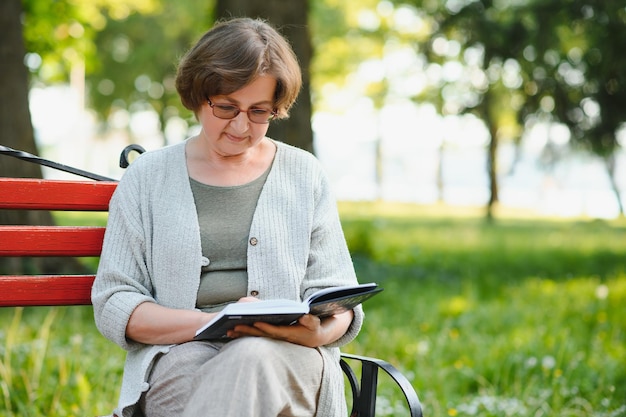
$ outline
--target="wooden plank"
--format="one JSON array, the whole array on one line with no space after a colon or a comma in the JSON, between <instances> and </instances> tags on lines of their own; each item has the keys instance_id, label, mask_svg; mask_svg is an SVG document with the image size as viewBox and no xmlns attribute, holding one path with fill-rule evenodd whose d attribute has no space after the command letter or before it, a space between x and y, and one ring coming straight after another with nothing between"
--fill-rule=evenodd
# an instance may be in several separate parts
<instances>
[{"instance_id":1,"label":"wooden plank","mask_svg":"<svg viewBox=\"0 0 626 417\"><path fill-rule=\"evenodd\" d=\"M0 307L23 306L43 306L66 305L91 305L91 288L95 277L91 275L71 275L69 276L0 276Z\"/></svg>"},{"instance_id":2,"label":"wooden plank","mask_svg":"<svg viewBox=\"0 0 626 417\"><path fill-rule=\"evenodd\" d=\"M52 210L85 211L107 211L110 199L118 182L77 181L12 178L0 178L0 209Z\"/></svg>"},{"instance_id":3,"label":"wooden plank","mask_svg":"<svg viewBox=\"0 0 626 417\"><path fill-rule=\"evenodd\" d=\"M72 257L89 256L100 256L105 229L104 227L78 226L0 226L0 256L62 256Z\"/></svg>"}]
</instances>

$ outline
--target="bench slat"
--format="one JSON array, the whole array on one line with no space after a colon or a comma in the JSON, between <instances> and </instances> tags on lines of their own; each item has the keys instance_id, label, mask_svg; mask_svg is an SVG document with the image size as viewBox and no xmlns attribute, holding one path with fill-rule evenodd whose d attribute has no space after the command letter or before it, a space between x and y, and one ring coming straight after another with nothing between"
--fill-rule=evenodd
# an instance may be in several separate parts
<instances>
[{"instance_id":1,"label":"bench slat","mask_svg":"<svg viewBox=\"0 0 626 417\"><path fill-rule=\"evenodd\" d=\"M66 256L70 257L91 256L99 256L101 251L105 228L93 226L0 226L0 256Z\"/></svg>"},{"instance_id":2,"label":"bench slat","mask_svg":"<svg viewBox=\"0 0 626 417\"><path fill-rule=\"evenodd\" d=\"M60 275L48 276L0 276L0 307L11 306L45 306L68 305L87 305L91 304L90 296L94 275L72 275L64 276Z\"/></svg>"},{"instance_id":3,"label":"bench slat","mask_svg":"<svg viewBox=\"0 0 626 417\"><path fill-rule=\"evenodd\" d=\"M87 211L107 211L110 198L118 182L71 181L63 180L20 179L14 178L0 178L0 209L52 210Z\"/></svg>"}]
</instances>

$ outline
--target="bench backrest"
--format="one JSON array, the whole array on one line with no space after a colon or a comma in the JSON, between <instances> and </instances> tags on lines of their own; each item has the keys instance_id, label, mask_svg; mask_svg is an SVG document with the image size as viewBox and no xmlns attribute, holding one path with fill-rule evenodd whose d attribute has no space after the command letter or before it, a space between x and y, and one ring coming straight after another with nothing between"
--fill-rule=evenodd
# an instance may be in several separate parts
<instances>
[{"instance_id":1,"label":"bench backrest","mask_svg":"<svg viewBox=\"0 0 626 417\"><path fill-rule=\"evenodd\" d=\"M73 211L108 211L108 204L117 182L109 182L0 178L0 209L26 210ZM101 226L43 226L21 225L0 225L0 257L96 257L100 255L105 228ZM0 306L86 305L91 303L90 295L94 275L0 275Z\"/></svg>"}]
</instances>

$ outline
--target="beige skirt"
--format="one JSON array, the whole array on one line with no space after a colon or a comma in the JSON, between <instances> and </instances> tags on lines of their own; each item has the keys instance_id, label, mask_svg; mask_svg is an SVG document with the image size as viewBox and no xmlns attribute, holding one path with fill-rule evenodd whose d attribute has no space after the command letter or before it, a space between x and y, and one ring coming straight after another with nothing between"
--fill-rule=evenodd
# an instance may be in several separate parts
<instances>
[{"instance_id":1,"label":"beige skirt","mask_svg":"<svg viewBox=\"0 0 626 417\"><path fill-rule=\"evenodd\" d=\"M245 337L228 342L194 341L175 346L167 353L156 359L149 377L147 390L142 396L138 404L146 417L169 417L173 416L196 417L218 416L223 417L257 416L262 417L293 416L304 417L314 416L323 374L323 361L319 350L286 342L260 337Z\"/></svg>"}]
</instances>

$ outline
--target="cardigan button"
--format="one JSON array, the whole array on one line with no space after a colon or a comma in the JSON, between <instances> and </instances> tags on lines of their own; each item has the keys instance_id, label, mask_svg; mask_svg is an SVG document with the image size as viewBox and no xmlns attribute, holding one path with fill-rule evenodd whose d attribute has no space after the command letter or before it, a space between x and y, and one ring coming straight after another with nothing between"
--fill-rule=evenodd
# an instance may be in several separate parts
<instances>
[{"instance_id":1,"label":"cardigan button","mask_svg":"<svg viewBox=\"0 0 626 417\"><path fill-rule=\"evenodd\" d=\"M251 237L249 241L250 245L255 246L258 244L258 239L255 237Z\"/></svg>"},{"instance_id":2,"label":"cardigan button","mask_svg":"<svg viewBox=\"0 0 626 417\"><path fill-rule=\"evenodd\" d=\"M258 296L259 292L256 290L252 290L251 292L250 290L250 295L254 297Z\"/></svg>"},{"instance_id":3,"label":"cardigan button","mask_svg":"<svg viewBox=\"0 0 626 417\"><path fill-rule=\"evenodd\" d=\"M202 267L206 267L209 266L210 262L210 260L206 257L203 256L201 259L201 263Z\"/></svg>"}]
</instances>

